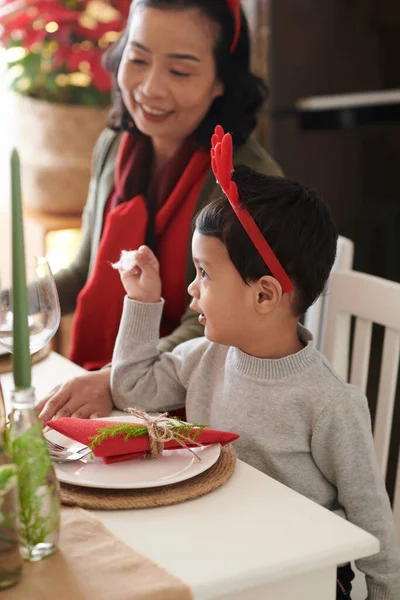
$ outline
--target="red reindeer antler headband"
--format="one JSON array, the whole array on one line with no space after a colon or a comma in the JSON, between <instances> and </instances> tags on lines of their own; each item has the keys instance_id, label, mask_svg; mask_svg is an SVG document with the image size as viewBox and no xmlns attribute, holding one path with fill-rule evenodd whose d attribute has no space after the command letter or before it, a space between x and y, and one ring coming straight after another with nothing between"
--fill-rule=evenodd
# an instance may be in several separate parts
<instances>
[{"instance_id":1,"label":"red reindeer antler headband","mask_svg":"<svg viewBox=\"0 0 400 600\"><path fill-rule=\"evenodd\" d=\"M220 186L228 199L240 222L275 279L279 282L282 288L283 292L289 292L293 290L294 286L252 217L246 207L241 206L237 186L232 180L233 164L232 159L233 155L232 138L230 134L224 134L223 128L218 124L212 137L211 160L213 172Z\"/></svg>"},{"instance_id":2,"label":"red reindeer antler headband","mask_svg":"<svg viewBox=\"0 0 400 600\"><path fill-rule=\"evenodd\" d=\"M230 51L232 54L235 50L239 38L241 27L240 3L240 0L225 0L233 15L235 26L233 39L230 47Z\"/></svg>"}]
</instances>

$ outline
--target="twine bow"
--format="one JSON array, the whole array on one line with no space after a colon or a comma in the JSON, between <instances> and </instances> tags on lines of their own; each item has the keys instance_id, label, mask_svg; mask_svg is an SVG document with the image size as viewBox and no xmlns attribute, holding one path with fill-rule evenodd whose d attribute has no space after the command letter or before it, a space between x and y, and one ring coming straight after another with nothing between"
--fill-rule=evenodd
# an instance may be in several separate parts
<instances>
[{"instance_id":1,"label":"twine bow","mask_svg":"<svg viewBox=\"0 0 400 600\"><path fill-rule=\"evenodd\" d=\"M196 442L193 438L182 433L183 427L179 425L179 421L175 421L169 417L167 412L162 413L150 414L139 408L128 408L127 411L133 416L142 420L147 428L149 439L150 454L151 458L156 458L162 453L165 442L174 441L184 448L188 450L201 462L201 459L188 444L198 446L202 445ZM190 431L190 426L183 431Z\"/></svg>"}]
</instances>

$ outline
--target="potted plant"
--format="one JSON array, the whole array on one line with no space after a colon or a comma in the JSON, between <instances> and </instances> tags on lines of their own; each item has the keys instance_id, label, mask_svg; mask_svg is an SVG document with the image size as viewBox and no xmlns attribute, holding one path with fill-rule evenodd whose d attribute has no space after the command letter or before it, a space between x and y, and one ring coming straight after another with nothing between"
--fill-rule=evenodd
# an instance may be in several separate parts
<instances>
[{"instance_id":1,"label":"potted plant","mask_svg":"<svg viewBox=\"0 0 400 600\"><path fill-rule=\"evenodd\" d=\"M102 55L109 45L117 40L127 20L131 0L0 0L0 45L4 47L9 86L12 91L13 134L21 156L24 197L24 204L29 209L54 213L75 214L80 212L85 201L89 179L92 150L97 137L104 126L110 101L111 79L102 66Z\"/></svg>"}]
</instances>

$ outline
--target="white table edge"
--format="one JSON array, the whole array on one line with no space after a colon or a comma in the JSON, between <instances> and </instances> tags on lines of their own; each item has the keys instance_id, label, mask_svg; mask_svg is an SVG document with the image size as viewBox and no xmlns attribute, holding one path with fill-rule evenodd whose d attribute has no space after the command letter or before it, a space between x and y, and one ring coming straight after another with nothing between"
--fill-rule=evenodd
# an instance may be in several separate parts
<instances>
[{"instance_id":1,"label":"white table edge","mask_svg":"<svg viewBox=\"0 0 400 600\"><path fill-rule=\"evenodd\" d=\"M191 588L194 600L211 600L220 596L234 592L239 592L247 590L294 577L301 574L306 574L326 568L332 567L332 559L318 554L312 567L308 564L303 565L297 562L295 567L289 563L282 565L280 570L274 569L273 574L266 570L255 569L252 571L248 570L246 578L238 577L221 578L218 582L214 584L212 594L207 586L198 585ZM379 552L379 541L371 535L368 548L366 547L365 543L356 544L349 553L350 558L347 562L353 561ZM286 574L290 570L290 577Z\"/></svg>"},{"instance_id":2,"label":"white table edge","mask_svg":"<svg viewBox=\"0 0 400 600\"><path fill-rule=\"evenodd\" d=\"M309 553L305 559L289 559L269 568L264 565L260 565L254 568L248 566L246 572L238 573L227 572L203 583L199 581L190 581L190 574L186 580L184 573L169 566L167 569L190 587L194 600L209 600L233 592L240 592L281 580L288 579L299 574L311 573L327 567L332 568L336 565L376 553L379 549L379 541L370 534L349 523L347 525L359 531L352 541L348 540L325 551L319 551L315 557ZM48 358L34 366L34 371L46 371L46 361L53 360L55 369L58 364L65 369L65 378L84 373L84 370L56 353L51 353ZM215 494L228 492L230 484L235 484L236 477L240 477L245 473L252 477L268 477L238 459L236 471L230 481L220 490L216 490ZM98 511L92 511L118 538L120 534L113 530L112 521L107 516L118 511ZM140 548L135 548L134 539L132 539L131 547L154 561L151 554ZM197 503L213 494L186 503L194 508ZM0 379L7 378L7 389L10 390L11 375L2 375ZM54 384L53 372L50 383L46 381L51 388ZM298 494L300 500L309 503L309 500ZM125 515L138 512L134 511L120 511ZM273 480L274 484L286 489L283 485ZM326 510L316 504L316 508L321 511ZM333 518L341 520L340 517L330 514ZM156 509L144 509L152 511Z\"/></svg>"}]
</instances>

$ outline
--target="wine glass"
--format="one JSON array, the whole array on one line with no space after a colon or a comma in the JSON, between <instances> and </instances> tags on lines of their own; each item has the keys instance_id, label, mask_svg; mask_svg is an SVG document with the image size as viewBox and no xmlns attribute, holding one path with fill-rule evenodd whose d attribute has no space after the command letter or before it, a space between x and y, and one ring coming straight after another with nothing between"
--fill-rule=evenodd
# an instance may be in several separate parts
<instances>
[{"instance_id":1,"label":"wine glass","mask_svg":"<svg viewBox=\"0 0 400 600\"><path fill-rule=\"evenodd\" d=\"M60 306L54 278L46 258L36 256L34 266L26 266L26 278L28 290L28 311L29 345L30 353L32 354L43 348L52 338L60 325ZM13 352L13 315L12 288L5 283L0 284L0 344L10 352Z\"/></svg>"}]
</instances>

